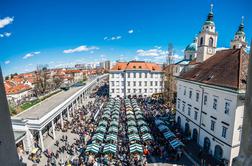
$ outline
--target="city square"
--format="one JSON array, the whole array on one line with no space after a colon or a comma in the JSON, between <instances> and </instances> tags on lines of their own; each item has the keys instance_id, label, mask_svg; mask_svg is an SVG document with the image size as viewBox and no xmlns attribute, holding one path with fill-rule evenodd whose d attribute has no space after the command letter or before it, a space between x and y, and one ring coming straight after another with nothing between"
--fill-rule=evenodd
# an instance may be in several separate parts
<instances>
[{"instance_id":1,"label":"city square","mask_svg":"<svg viewBox=\"0 0 252 166\"><path fill-rule=\"evenodd\" d=\"M0 53L0 166L252 166L252 160L252 118L252 80L251 20L252 14L250 8L252 4L249 0L197 1L177 0L179 1L155 0L142 1L138 0L77 0L73 1L51 0L24 1L14 0L2 0L0 4Z\"/></svg>"}]
</instances>

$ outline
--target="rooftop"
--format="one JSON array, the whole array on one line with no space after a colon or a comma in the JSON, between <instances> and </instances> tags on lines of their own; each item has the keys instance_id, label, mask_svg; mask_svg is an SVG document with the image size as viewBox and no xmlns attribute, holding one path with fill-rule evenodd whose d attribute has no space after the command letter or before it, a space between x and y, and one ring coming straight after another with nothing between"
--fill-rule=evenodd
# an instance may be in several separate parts
<instances>
[{"instance_id":1,"label":"rooftop","mask_svg":"<svg viewBox=\"0 0 252 166\"><path fill-rule=\"evenodd\" d=\"M120 62L116 63L116 65L112 67L111 71L127 70L142 70L155 71L159 71L159 72L163 70L161 68L159 64L149 62L139 61L132 61L128 62Z\"/></svg>"},{"instance_id":2,"label":"rooftop","mask_svg":"<svg viewBox=\"0 0 252 166\"><path fill-rule=\"evenodd\" d=\"M58 106L65 101L70 97L73 95L82 88L84 87L82 86L80 87L72 87L68 90L67 91L63 91L49 98L44 101L43 101L37 105L36 105L33 107L32 107L26 111L23 112L15 116L18 117L26 119L39 119L48 113L56 107Z\"/></svg>"},{"instance_id":3,"label":"rooftop","mask_svg":"<svg viewBox=\"0 0 252 166\"><path fill-rule=\"evenodd\" d=\"M204 83L213 85L220 86L237 90L245 90L246 88L246 84L248 65L248 61L249 57L247 53L242 49L229 49L225 50L217 51L215 55L211 57L202 63L198 64L197 66L190 70L186 72L181 74L178 78Z\"/></svg>"}]
</instances>

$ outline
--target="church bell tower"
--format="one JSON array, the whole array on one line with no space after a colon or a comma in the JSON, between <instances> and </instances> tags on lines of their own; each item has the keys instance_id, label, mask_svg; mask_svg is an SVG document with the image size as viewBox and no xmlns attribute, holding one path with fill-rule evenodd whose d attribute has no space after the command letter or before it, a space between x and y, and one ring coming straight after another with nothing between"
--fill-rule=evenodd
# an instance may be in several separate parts
<instances>
[{"instance_id":1,"label":"church bell tower","mask_svg":"<svg viewBox=\"0 0 252 166\"><path fill-rule=\"evenodd\" d=\"M202 27L202 28L198 35L197 53L197 57L196 61L198 62L202 62L204 61L215 54L216 53L217 41L218 34L216 31L215 22L214 24L213 16L214 18L213 9L213 4L211 4L210 9L210 11L204 24Z\"/></svg>"}]
</instances>

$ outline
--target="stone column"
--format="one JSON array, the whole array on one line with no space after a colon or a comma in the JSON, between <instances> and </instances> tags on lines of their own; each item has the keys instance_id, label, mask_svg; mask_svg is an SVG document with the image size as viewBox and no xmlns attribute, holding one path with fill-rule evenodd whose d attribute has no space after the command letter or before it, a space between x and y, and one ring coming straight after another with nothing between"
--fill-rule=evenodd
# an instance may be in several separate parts
<instances>
[{"instance_id":1,"label":"stone column","mask_svg":"<svg viewBox=\"0 0 252 166\"><path fill-rule=\"evenodd\" d=\"M39 130L39 135L40 145L43 152L45 150L44 146L43 137L42 130Z\"/></svg>"},{"instance_id":2,"label":"stone column","mask_svg":"<svg viewBox=\"0 0 252 166\"><path fill-rule=\"evenodd\" d=\"M52 129L53 135L53 139L56 139L55 129L55 125L53 119L51 123L52 123Z\"/></svg>"},{"instance_id":3,"label":"stone column","mask_svg":"<svg viewBox=\"0 0 252 166\"><path fill-rule=\"evenodd\" d=\"M233 160L233 165L236 166L251 166L252 164L252 51L250 48L250 54L247 80L247 86L245 98L245 102L243 120L242 133L239 156Z\"/></svg>"},{"instance_id":4,"label":"stone column","mask_svg":"<svg viewBox=\"0 0 252 166\"><path fill-rule=\"evenodd\" d=\"M60 113L60 117L61 129L65 128L64 127L64 122L62 113Z\"/></svg>"},{"instance_id":5,"label":"stone column","mask_svg":"<svg viewBox=\"0 0 252 166\"><path fill-rule=\"evenodd\" d=\"M19 166L20 164L18 156L16 147L15 142L12 125L11 122L10 114L7 101L4 85L3 80L2 71L0 67L0 157L1 165L7 165L5 166L11 165L15 165Z\"/></svg>"},{"instance_id":6,"label":"stone column","mask_svg":"<svg viewBox=\"0 0 252 166\"><path fill-rule=\"evenodd\" d=\"M69 111L69 106L67 106L67 112L66 110L67 114L67 119L69 122L70 118Z\"/></svg>"}]
</instances>

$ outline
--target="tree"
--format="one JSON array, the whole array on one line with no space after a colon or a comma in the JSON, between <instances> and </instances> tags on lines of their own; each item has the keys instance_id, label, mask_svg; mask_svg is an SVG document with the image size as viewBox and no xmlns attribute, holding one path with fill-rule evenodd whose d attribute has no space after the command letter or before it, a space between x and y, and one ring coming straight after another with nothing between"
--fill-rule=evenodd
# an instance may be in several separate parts
<instances>
[{"instance_id":1,"label":"tree","mask_svg":"<svg viewBox=\"0 0 252 166\"><path fill-rule=\"evenodd\" d=\"M48 81L49 79L49 73L48 68L47 70L48 65L38 65L36 70L35 72L36 80L34 89L36 97L37 96L38 96L46 93L49 87Z\"/></svg>"}]
</instances>

